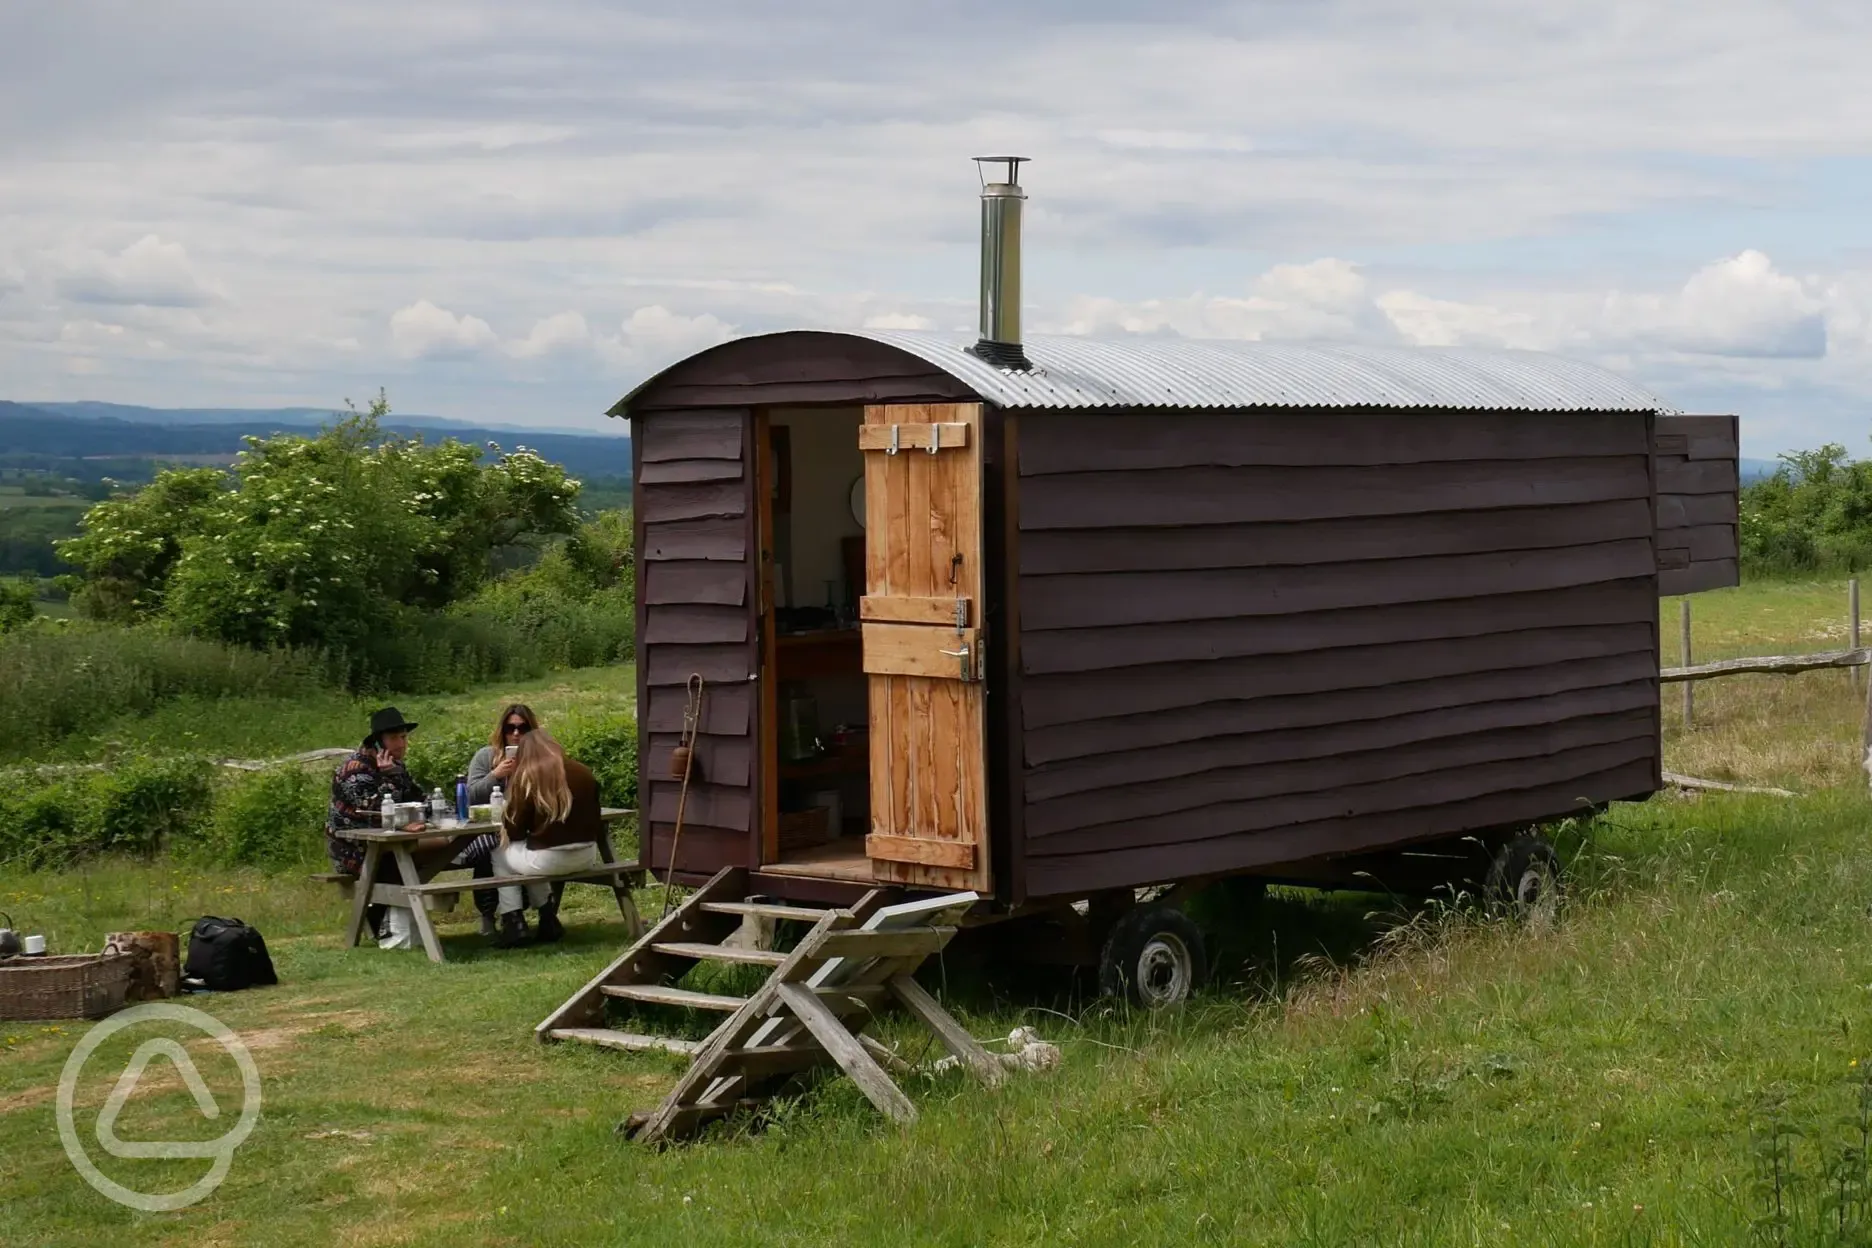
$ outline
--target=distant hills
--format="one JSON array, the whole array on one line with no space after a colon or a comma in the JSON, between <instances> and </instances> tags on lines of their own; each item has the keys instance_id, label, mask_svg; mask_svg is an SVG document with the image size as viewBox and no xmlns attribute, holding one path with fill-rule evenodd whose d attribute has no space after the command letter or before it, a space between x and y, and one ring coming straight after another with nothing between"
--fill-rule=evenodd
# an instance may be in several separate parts
<instances>
[{"instance_id":1,"label":"distant hills","mask_svg":"<svg viewBox=\"0 0 1872 1248\"><path fill-rule=\"evenodd\" d=\"M108 464L114 466L143 461L226 463L244 447L243 436L268 436L280 432L309 433L345 414L317 408L243 409L164 409L94 402L0 402L0 466L41 470L91 480ZM628 477L631 471L631 443L622 421L616 435L564 429L485 425L420 415L402 416L394 413L382 423L385 431L432 441L445 437L483 445L491 440L506 449L522 444L551 460L567 465L579 477Z\"/></svg>"},{"instance_id":2,"label":"distant hills","mask_svg":"<svg viewBox=\"0 0 1872 1248\"><path fill-rule=\"evenodd\" d=\"M1767 460L1743 458L1738 460L1738 472L1740 483L1746 484L1772 475L1782 465L1776 460Z\"/></svg>"}]
</instances>

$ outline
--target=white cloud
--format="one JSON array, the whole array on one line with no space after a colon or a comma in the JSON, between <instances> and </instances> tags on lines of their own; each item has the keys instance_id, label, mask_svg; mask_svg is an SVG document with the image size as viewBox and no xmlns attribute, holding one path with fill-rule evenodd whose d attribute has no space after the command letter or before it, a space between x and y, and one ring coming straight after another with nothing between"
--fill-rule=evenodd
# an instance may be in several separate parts
<instances>
[{"instance_id":1,"label":"white cloud","mask_svg":"<svg viewBox=\"0 0 1872 1248\"><path fill-rule=\"evenodd\" d=\"M613 365L646 375L700 349L727 341L735 335L737 328L708 313L686 316L674 313L659 304L637 309L624 319L617 336L599 339L599 351Z\"/></svg>"},{"instance_id":2,"label":"white cloud","mask_svg":"<svg viewBox=\"0 0 1872 1248\"><path fill-rule=\"evenodd\" d=\"M1819 360L1829 355L1830 318L1843 318L1850 340L1860 324L1852 319L1855 303L1837 284L1829 290L1811 291L1809 282L1777 271L1768 255L1752 249L1701 266L1675 291L1579 290L1501 292L1487 300L1469 301L1438 298L1405 288L1384 292L1376 301L1407 341L1421 345L1480 345L1633 357L1688 356L1730 360Z\"/></svg>"},{"instance_id":3,"label":"white cloud","mask_svg":"<svg viewBox=\"0 0 1872 1248\"><path fill-rule=\"evenodd\" d=\"M1684 353L1724 356L1818 358L1827 354L1827 332L1824 301L1808 292L1802 281L1776 271L1768 257L1759 251L1749 250L1709 265L1695 273L1678 292L1664 296L1613 292L1605 301L1603 337Z\"/></svg>"},{"instance_id":4,"label":"white cloud","mask_svg":"<svg viewBox=\"0 0 1872 1248\"><path fill-rule=\"evenodd\" d=\"M925 316L892 312L868 315L863 322L863 327L869 329L926 331L936 328L936 322Z\"/></svg>"},{"instance_id":5,"label":"white cloud","mask_svg":"<svg viewBox=\"0 0 1872 1248\"><path fill-rule=\"evenodd\" d=\"M457 316L425 299L396 311L390 318L391 342L397 354L408 359L457 359L478 354L496 343L496 335L486 321L471 315Z\"/></svg>"},{"instance_id":6,"label":"white cloud","mask_svg":"<svg viewBox=\"0 0 1872 1248\"><path fill-rule=\"evenodd\" d=\"M79 304L138 305L160 307L199 307L215 302L222 297L197 274L182 243L166 242L156 234L147 234L114 255L90 249L65 260L55 286L61 296Z\"/></svg>"},{"instance_id":7,"label":"white cloud","mask_svg":"<svg viewBox=\"0 0 1872 1248\"><path fill-rule=\"evenodd\" d=\"M99 397L197 403L260 392L325 404L372 374L446 414L501 415L518 397L541 418L602 408L594 393L731 333L804 325L932 325L972 332L977 151L1028 154L1027 321L1035 329L1534 346L1687 371L1722 385L1823 385L1872 401L1872 286L1853 210L1872 178L1872 111L1861 107L1872 6L1771 0L1578 0L1565 11L1462 0L1427 7L1400 0L1171 0L1139 5L775 6L732 0L694 12L561 0L387 6L358 0L282 0L269 6L142 6L100 27L81 4L46 6L0 48L0 250L26 263L12 284L0 255L0 375L16 393L52 393L74 351L61 327L88 320L123 328L89 343ZM830 45L842 53L827 73L790 71ZM197 321L157 319L161 310L199 309ZM956 64L971 65L971 90L954 90Z\"/></svg>"},{"instance_id":8,"label":"white cloud","mask_svg":"<svg viewBox=\"0 0 1872 1248\"><path fill-rule=\"evenodd\" d=\"M1329 340L1390 338L1393 328L1369 295L1367 281L1354 265L1341 259L1325 258L1306 263L1276 265L1250 281L1246 295L1195 295L1128 304L1109 298L1085 297L1068 302L1065 318L1049 327L1056 332L1093 335L1115 331L1127 333L1171 333L1187 337L1250 340Z\"/></svg>"},{"instance_id":9,"label":"white cloud","mask_svg":"<svg viewBox=\"0 0 1872 1248\"><path fill-rule=\"evenodd\" d=\"M529 359L564 351L590 347L594 339L583 315L575 310L569 310L538 320L526 339L511 345L510 352L517 357Z\"/></svg>"}]
</instances>

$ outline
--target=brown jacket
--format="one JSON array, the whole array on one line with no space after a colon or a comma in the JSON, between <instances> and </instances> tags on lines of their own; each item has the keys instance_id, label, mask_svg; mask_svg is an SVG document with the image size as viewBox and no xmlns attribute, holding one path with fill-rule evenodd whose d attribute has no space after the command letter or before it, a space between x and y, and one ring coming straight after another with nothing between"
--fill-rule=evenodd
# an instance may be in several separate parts
<instances>
[{"instance_id":1,"label":"brown jacket","mask_svg":"<svg viewBox=\"0 0 1872 1248\"><path fill-rule=\"evenodd\" d=\"M503 821L510 841L538 849L597 842L603 830L598 786L594 774L583 764L567 756L564 761L567 782L572 796L572 803L566 818L559 822L549 822L518 795L508 800Z\"/></svg>"}]
</instances>

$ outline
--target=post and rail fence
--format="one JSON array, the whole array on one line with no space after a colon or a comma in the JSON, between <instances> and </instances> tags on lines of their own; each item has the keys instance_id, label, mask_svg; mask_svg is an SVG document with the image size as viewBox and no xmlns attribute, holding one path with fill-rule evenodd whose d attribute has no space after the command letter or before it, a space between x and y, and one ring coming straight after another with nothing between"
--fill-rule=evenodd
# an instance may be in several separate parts
<instances>
[{"instance_id":1,"label":"post and rail fence","mask_svg":"<svg viewBox=\"0 0 1872 1248\"><path fill-rule=\"evenodd\" d=\"M1660 668L1660 683L1682 683L1683 720L1686 732L1694 728L1694 686L1703 680L1736 675L1790 675L1815 670L1848 669L1855 691L1860 683L1860 668L1872 665L1872 649L1861 645L1860 597L1857 577L1848 581L1848 636L1850 643L1847 649L1791 655L1742 657L1696 664L1693 660L1691 640L1691 605L1688 596L1680 600L1680 666ZM1666 772L1663 779L1674 787L1687 789L1763 793L1781 796L1795 796L1786 790L1699 779ZM1872 783L1872 681L1866 681L1867 696L1862 719L1861 764Z\"/></svg>"}]
</instances>

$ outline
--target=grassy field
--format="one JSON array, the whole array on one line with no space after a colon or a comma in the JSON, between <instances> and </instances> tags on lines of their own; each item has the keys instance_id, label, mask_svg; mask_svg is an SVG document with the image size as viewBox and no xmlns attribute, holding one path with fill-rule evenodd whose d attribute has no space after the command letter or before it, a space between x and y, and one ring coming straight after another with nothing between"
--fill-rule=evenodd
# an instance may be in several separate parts
<instances>
[{"instance_id":1,"label":"grassy field","mask_svg":"<svg viewBox=\"0 0 1872 1248\"><path fill-rule=\"evenodd\" d=\"M1846 670L1826 670L1794 676L1739 676L1695 683L1692 732L1683 731L1682 685L1667 686L1663 703L1667 768L1696 777L1785 788L1800 792L1866 780L1859 762L1865 685ZM1766 582L1692 596L1692 656L1698 663L1732 657L1845 649L1849 643L1848 591L1843 580L1817 582ZM1661 603L1660 618L1664 664L1680 663L1680 598ZM1862 610L1872 615L1872 592ZM1861 639L1872 640L1872 622Z\"/></svg>"},{"instance_id":2,"label":"grassy field","mask_svg":"<svg viewBox=\"0 0 1872 1248\"><path fill-rule=\"evenodd\" d=\"M323 747L354 745L366 734L370 712L383 702L334 691L317 697L176 699L150 715L126 715L93 732L68 739L30 760L54 762L86 761L124 750L198 752L234 758L270 758ZM634 665L622 664L557 673L544 679L489 686L461 694L397 697L394 702L407 717L431 728L486 727L490 732L503 703L523 700L549 722L573 708L595 712L631 709L634 703Z\"/></svg>"},{"instance_id":3,"label":"grassy field","mask_svg":"<svg viewBox=\"0 0 1872 1248\"><path fill-rule=\"evenodd\" d=\"M1169 1016L1128 1017L1062 977L931 965L925 976L978 1037L1029 1024L1063 1049L1062 1066L987 1094L955 1075L904 1078L921 1118L907 1131L887 1126L842 1078L824 1081L762 1123L658 1153L618 1139L613 1124L661 1097L680 1061L534 1044L530 1028L616 951L623 930L596 890L572 891L567 942L551 949L483 950L467 910L444 923L451 961L339 946L340 902L300 878L119 864L0 881L0 905L63 948L89 948L118 927L180 926L201 913L240 915L265 931L284 982L276 988L190 999L241 1032L260 1066L265 1110L221 1187L203 1203L175 1213L132 1214L85 1187L59 1149L53 1088L83 1024L0 1024L0 1239L44 1245L554 1244L1743 1244L1772 1201L1757 1190L1756 1142L1772 1103L1799 1129L1783 1189L1792 1243L1842 1242L1819 1233L1827 1163L1859 1136L1860 1076L1872 1067L1872 993L1861 957L1872 885L1862 832L1872 806L1853 767L1859 707L1843 672L1706 684L1691 733L1672 726L1666 765L1691 774L1804 779L1799 799L1662 796L1563 833L1571 893L1556 925L1524 928L1437 906L1402 910L1382 898L1277 891L1256 914L1207 915L1220 949L1218 979L1194 1006ZM1816 633L1845 612L1843 587L1773 587L1697 597L1697 656L1826 648ZM124 1139L213 1138L223 1132L158 1063L120 1120ZM87 1066L76 1096L83 1133L139 1038L109 1041ZM108 1174L155 1191L185 1187L207 1163L101 1159ZM232 1064L199 1048L197 1061L223 1107L240 1100ZM892 1018L879 1034L919 1064L935 1057L925 1035Z\"/></svg>"}]
</instances>

